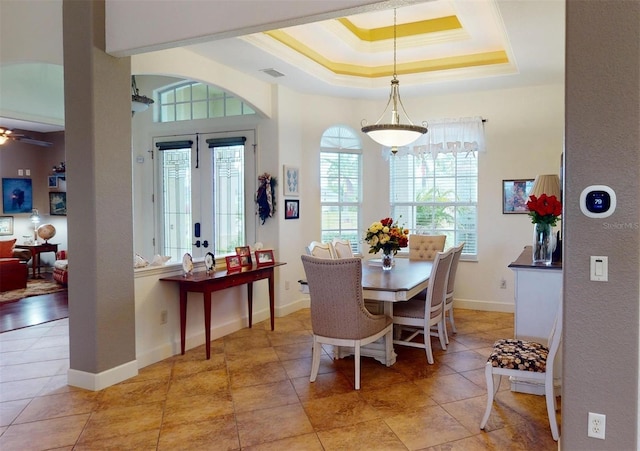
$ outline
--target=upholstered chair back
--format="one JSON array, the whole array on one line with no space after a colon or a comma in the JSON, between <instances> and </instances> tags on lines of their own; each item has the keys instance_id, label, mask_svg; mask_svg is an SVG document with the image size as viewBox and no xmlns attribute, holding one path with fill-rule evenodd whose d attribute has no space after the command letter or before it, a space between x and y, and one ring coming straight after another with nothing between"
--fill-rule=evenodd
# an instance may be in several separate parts
<instances>
[{"instance_id":1,"label":"upholstered chair back","mask_svg":"<svg viewBox=\"0 0 640 451\"><path fill-rule=\"evenodd\" d=\"M316 241L312 241L306 248L307 255L308 255L320 258L331 259L335 258L334 253L333 247L331 243L325 243Z\"/></svg>"},{"instance_id":2,"label":"upholstered chair back","mask_svg":"<svg viewBox=\"0 0 640 451\"><path fill-rule=\"evenodd\" d=\"M309 287L312 325L313 333L325 337L358 340L373 335L385 327L386 320L390 323L392 319L379 315L373 315L365 308L362 290L362 262L361 258L325 259L302 255L301 258Z\"/></svg>"},{"instance_id":3,"label":"upholstered chair back","mask_svg":"<svg viewBox=\"0 0 640 451\"><path fill-rule=\"evenodd\" d=\"M433 261L435 259L437 252L440 252L444 250L446 235L423 235L411 234L409 237L409 259Z\"/></svg>"},{"instance_id":4,"label":"upholstered chair back","mask_svg":"<svg viewBox=\"0 0 640 451\"><path fill-rule=\"evenodd\" d=\"M350 241L345 239L334 238L332 242L333 249L334 253L334 258L350 258L354 257L354 256Z\"/></svg>"}]
</instances>

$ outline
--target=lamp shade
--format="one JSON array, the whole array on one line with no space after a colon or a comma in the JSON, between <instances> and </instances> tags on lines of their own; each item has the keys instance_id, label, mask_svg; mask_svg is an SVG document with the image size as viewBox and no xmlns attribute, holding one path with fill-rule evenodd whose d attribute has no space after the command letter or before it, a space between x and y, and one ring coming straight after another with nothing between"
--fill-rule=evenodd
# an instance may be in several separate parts
<instances>
[{"instance_id":1,"label":"lamp shade","mask_svg":"<svg viewBox=\"0 0 640 451\"><path fill-rule=\"evenodd\" d=\"M546 174L544 175L538 175L535 180L532 190L529 194L530 196L534 195L539 198L542 194L546 194L548 196L555 196L559 201L561 197L561 193L559 176L555 174Z\"/></svg>"}]
</instances>

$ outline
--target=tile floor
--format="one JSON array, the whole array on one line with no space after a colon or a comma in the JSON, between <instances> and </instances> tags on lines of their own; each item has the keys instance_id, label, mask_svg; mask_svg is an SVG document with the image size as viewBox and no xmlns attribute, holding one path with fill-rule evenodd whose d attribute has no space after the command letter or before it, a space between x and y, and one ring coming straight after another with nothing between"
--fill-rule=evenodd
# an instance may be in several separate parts
<instances>
[{"instance_id":1,"label":"tile floor","mask_svg":"<svg viewBox=\"0 0 640 451\"><path fill-rule=\"evenodd\" d=\"M424 350L396 346L398 362L390 368L363 357L361 391L353 390L353 359L332 360L327 347L316 383L310 383L311 339L309 309L276 319L276 330L271 332L267 321L212 342L212 359L205 360L203 346L142 369L137 377L95 393L67 386L68 352L68 321L62 320L0 334L0 450L72 449L273 450L555 450L558 444L551 439L543 397L509 392L508 380L503 383L485 433L478 428L486 403L483 366L494 339L513 335L513 314L456 309L457 333L444 353L434 339L436 365L427 365Z\"/></svg>"}]
</instances>

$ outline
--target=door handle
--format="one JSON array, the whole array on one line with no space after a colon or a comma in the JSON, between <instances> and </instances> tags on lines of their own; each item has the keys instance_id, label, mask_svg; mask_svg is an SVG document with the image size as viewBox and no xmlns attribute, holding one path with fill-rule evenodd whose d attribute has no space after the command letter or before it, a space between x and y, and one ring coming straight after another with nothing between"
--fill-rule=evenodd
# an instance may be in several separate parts
<instances>
[{"instance_id":1,"label":"door handle","mask_svg":"<svg viewBox=\"0 0 640 451\"><path fill-rule=\"evenodd\" d=\"M205 248L208 248L209 244L207 240L205 240L202 242L202 246Z\"/></svg>"},{"instance_id":2,"label":"door handle","mask_svg":"<svg viewBox=\"0 0 640 451\"><path fill-rule=\"evenodd\" d=\"M201 244L200 240L196 240L196 241L193 245L198 248L202 247L201 246Z\"/></svg>"}]
</instances>

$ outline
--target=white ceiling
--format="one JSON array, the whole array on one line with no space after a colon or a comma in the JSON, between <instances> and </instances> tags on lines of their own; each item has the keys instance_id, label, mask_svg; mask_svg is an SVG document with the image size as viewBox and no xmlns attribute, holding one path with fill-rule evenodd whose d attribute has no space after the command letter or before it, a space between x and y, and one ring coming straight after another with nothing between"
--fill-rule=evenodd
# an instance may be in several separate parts
<instances>
[{"instance_id":1,"label":"white ceiling","mask_svg":"<svg viewBox=\"0 0 640 451\"><path fill-rule=\"evenodd\" d=\"M405 74L398 71L402 95L434 95L475 90L496 89L564 82L564 0L435 0L397 9L398 31L403 24L454 14L463 26L461 30L397 38L397 68L411 62L501 50L508 56L508 63ZM355 98L380 98L383 102L388 96L391 71L379 77L338 74L263 33L221 40L188 46L196 53L270 83L278 83L299 92ZM358 67L393 66L393 39L359 43L336 19L321 22L282 29L328 61L338 64L352 64ZM56 108L63 112L61 83L57 80L48 90L52 95L38 95L38 101L44 105L32 114L7 114L6 101L0 99L0 126L43 132L63 129L61 119L43 117L42 110ZM40 8L26 8L23 2L4 1L0 13L0 42L24 42L15 36L29 39L28 24L15 22L16 16L25 21L39 14ZM367 12L347 18L359 27L369 29L393 26L393 10ZM0 98L6 99L16 95L16 90L6 68L19 61L7 60L3 45L0 49ZM51 30L48 45L55 39L60 48L47 53L61 59L62 35L61 26ZM7 23L7 3L24 13L12 15L13 22ZM263 73L262 69L275 69L285 75L276 79ZM47 1L41 13L51 15L52 4L57 2ZM23 86L29 83L22 71L11 71L22 74L19 83ZM35 60L19 51L22 62ZM24 43L25 53L38 46ZM32 83L43 79L36 72ZM9 56L17 54L14 45ZM43 106L50 101L55 105Z\"/></svg>"}]
</instances>

